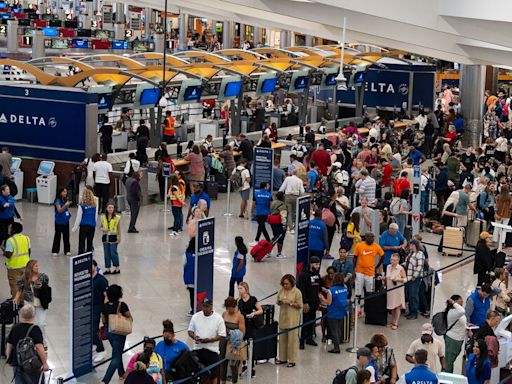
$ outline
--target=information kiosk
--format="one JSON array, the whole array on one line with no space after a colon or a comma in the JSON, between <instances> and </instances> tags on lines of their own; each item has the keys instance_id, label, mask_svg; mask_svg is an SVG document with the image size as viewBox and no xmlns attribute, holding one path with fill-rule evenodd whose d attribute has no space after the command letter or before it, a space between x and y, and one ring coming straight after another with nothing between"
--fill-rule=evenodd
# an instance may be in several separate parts
<instances>
[{"instance_id":1,"label":"information kiosk","mask_svg":"<svg viewBox=\"0 0 512 384\"><path fill-rule=\"evenodd\" d=\"M57 176L53 174L55 163L50 161L41 161L37 172L39 176L37 177L36 181L38 201L39 203L48 204L53 204L56 197L57 187Z\"/></svg>"},{"instance_id":2,"label":"information kiosk","mask_svg":"<svg viewBox=\"0 0 512 384\"><path fill-rule=\"evenodd\" d=\"M20 168L22 160L20 159L22 158L14 157L12 158L12 162L11 171L12 175L11 177L17 188L18 193L14 197L15 200L21 200L22 198L23 193L24 173Z\"/></svg>"}]
</instances>

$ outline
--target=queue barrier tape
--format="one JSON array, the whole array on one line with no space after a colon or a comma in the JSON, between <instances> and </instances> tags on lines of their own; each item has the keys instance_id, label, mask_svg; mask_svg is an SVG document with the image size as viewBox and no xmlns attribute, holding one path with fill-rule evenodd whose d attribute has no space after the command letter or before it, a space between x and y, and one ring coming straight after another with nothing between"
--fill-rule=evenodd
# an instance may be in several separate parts
<instances>
[{"instance_id":1,"label":"queue barrier tape","mask_svg":"<svg viewBox=\"0 0 512 384\"><path fill-rule=\"evenodd\" d=\"M444 246L442 247L448 249L459 250L465 252L474 252L474 249L469 249L462 247L464 248L454 247ZM430 243L422 241L421 244L423 245L427 245L432 246L439 247L439 244Z\"/></svg>"},{"instance_id":2,"label":"queue barrier tape","mask_svg":"<svg viewBox=\"0 0 512 384\"><path fill-rule=\"evenodd\" d=\"M254 344L262 342L266 340L272 339L278 336L317 322L326 316L326 313L305 323L302 323L294 327L283 329L277 333L253 340ZM359 302L385 294L388 292L405 287L406 283L402 283L402 284L359 298L357 298L349 302L347 306L349 307L355 304L355 300L359 299ZM476 255L474 253L448 265L439 269L424 275L420 278L430 277L436 273L444 271L464 262ZM181 384L196 377L225 362L226 358L222 360L204 368L196 374L187 378L173 382L173 384ZM145 338L143 340L122 351L123 354L141 345L145 342ZM94 369L111 361L113 359L109 358L93 366ZM64 383L76 377L74 375L64 379L60 378L60 382ZM263 301L278 294L277 291L259 300ZM183 329L175 332L175 333L179 333L189 330L187 329ZM152 337L156 340L164 336L162 335ZM500 384L506 384L507 380L499 383ZM432 244L422 243L425 244L430 245Z\"/></svg>"}]
</instances>

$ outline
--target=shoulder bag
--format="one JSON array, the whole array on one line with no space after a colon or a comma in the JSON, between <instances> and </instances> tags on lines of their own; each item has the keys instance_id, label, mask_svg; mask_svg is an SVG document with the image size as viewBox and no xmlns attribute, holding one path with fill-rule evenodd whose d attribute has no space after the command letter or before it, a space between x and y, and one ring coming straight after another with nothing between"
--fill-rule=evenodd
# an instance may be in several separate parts
<instances>
[{"instance_id":1,"label":"shoulder bag","mask_svg":"<svg viewBox=\"0 0 512 384\"><path fill-rule=\"evenodd\" d=\"M132 333L132 320L124 316L120 312L121 301L120 303L119 301L116 313L108 315L108 331L114 334L125 336Z\"/></svg>"}]
</instances>

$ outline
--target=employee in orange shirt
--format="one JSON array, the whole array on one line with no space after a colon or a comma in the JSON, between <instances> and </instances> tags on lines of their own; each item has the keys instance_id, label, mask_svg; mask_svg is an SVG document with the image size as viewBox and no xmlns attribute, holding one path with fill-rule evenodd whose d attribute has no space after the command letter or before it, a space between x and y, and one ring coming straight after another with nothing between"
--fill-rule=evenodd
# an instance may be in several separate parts
<instances>
[{"instance_id":1,"label":"employee in orange shirt","mask_svg":"<svg viewBox=\"0 0 512 384\"><path fill-rule=\"evenodd\" d=\"M176 142L175 131L175 120L173 116L172 115L171 111L166 111L166 117L164 122L163 135L163 141L167 143L168 144L172 144Z\"/></svg>"},{"instance_id":2,"label":"employee in orange shirt","mask_svg":"<svg viewBox=\"0 0 512 384\"><path fill-rule=\"evenodd\" d=\"M365 236L365 241L357 244L354 251L354 259L356 279L355 282L355 290L356 296L363 296L363 289L365 289L367 294L374 291L374 281L375 273L376 257L379 256L378 266L382 263L382 259L384 255L384 251L379 245L374 242L374 233L368 232Z\"/></svg>"}]
</instances>

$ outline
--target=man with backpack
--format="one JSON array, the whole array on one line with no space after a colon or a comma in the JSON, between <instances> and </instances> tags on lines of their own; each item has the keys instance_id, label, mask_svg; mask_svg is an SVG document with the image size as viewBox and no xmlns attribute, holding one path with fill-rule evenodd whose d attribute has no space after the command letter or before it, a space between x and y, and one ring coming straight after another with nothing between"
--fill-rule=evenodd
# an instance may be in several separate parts
<instances>
[{"instance_id":1,"label":"man with backpack","mask_svg":"<svg viewBox=\"0 0 512 384\"><path fill-rule=\"evenodd\" d=\"M245 218L248 202L250 198L251 180L251 175L249 169L246 168L247 164L247 160L242 157L230 178L232 186L233 184L234 189L240 191L241 201L239 218Z\"/></svg>"},{"instance_id":2,"label":"man with backpack","mask_svg":"<svg viewBox=\"0 0 512 384\"><path fill-rule=\"evenodd\" d=\"M8 336L6 354L8 358L7 362L13 367L14 373L14 384L32 384L42 382L41 375L44 375L43 371L48 371L49 369L43 343L43 335L41 330L38 326L34 324L35 316L35 307L31 304L26 304L21 308L19 313L21 322L14 325L11 330Z\"/></svg>"},{"instance_id":3,"label":"man with backpack","mask_svg":"<svg viewBox=\"0 0 512 384\"><path fill-rule=\"evenodd\" d=\"M334 380L332 384L357 384L357 373L365 369L371 359L371 352L367 347L362 347L357 350L357 357L356 364L342 371L338 371Z\"/></svg>"}]
</instances>

